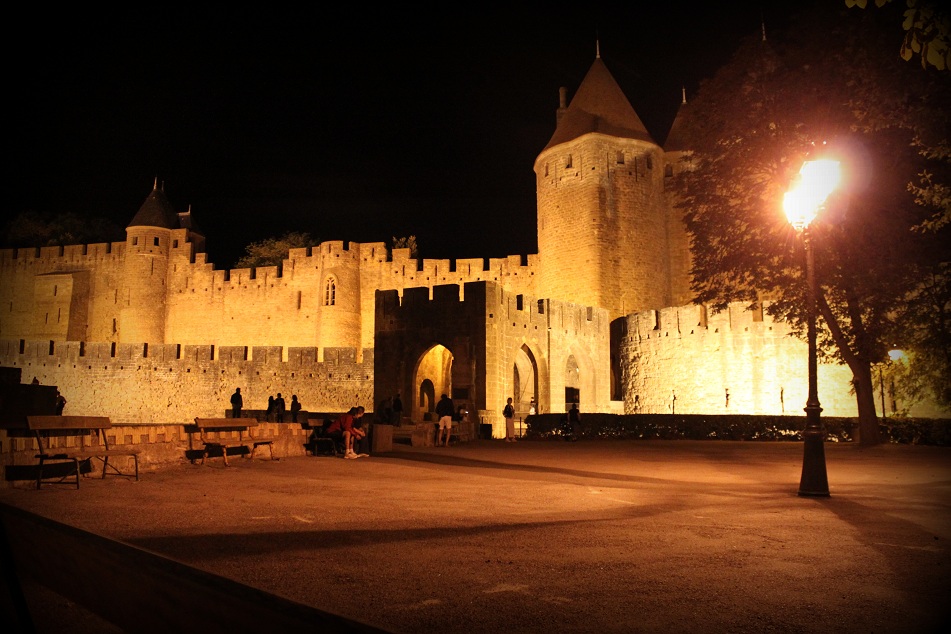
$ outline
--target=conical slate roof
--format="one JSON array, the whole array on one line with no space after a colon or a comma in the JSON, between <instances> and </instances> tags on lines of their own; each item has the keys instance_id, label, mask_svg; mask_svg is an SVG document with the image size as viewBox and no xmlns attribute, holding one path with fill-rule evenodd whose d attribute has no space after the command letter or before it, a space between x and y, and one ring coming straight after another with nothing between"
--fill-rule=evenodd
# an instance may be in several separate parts
<instances>
[{"instance_id":1,"label":"conical slate roof","mask_svg":"<svg viewBox=\"0 0 951 634\"><path fill-rule=\"evenodd\" d=\"M688 150L688 145L683 135L683 120L688 107L685 95L685 92L681 104L678 110L664 144L664 150L667 152L676 152Z\"/></svg>"},{"instance_id":2,"label":"conical slate roof","mask_svg":"<svg viewBox=\"0 0 951 634\"><path fill-rule=\"evenodd\" d=\"M127 227L142 226L159 227L169 229L179 228L179 215L174 211L163 190L159 187L156 179L153 189L130 223Z\"/></svg>"},{"instance_id":3,"label":"conical slate roof","mask_svg":"<svg viewBox=\"0 0 951 634\"><path fill-rule=\"evenodd\" d=\"M557 126L545 149L570 141L588 133L596 132L617 137L634 139L654 142L644 125L601 59L597 57L582 82Z\"/></svg>"},{"instance_id":4,"label":"conical slate roof","mask_svg":"<svg viewBox=\"0 0 951 634\"><path fill-rule=\"evenodd\" d=\"M180 228L184 228L195 234L197 234L204 237L204 233L199 227L192 214L191 206L190 204L188 210L185 212L180 212L177 214Z\"/></svg>"}]
</instances>

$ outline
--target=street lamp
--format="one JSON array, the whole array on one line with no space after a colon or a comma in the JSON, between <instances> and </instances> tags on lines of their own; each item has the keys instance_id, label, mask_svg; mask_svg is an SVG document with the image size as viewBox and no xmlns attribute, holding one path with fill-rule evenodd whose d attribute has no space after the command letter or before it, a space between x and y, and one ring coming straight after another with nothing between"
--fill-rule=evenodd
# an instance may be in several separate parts
<instances>
[{"instance_id":1,"label":"street lamp","mask_svg":"<svg viewBox=\"0 0 951 634\"><path fill-rule=\"evenodd\" d=\"M802 496L829 496L829 492L823 444L825 433L820 416L822 410L817 393L817 356L816 307L817 289L814 270L814 262L809 225L819 212L827 198L838 185L840 178L840 166L837 161L825 159L805 162L800 170L798 179L784 197L783 204L788 220L796 230L802 233L806 259L807 295L808 381L808 396L805 408L806 416L806 426L803 433L804 445L804 454L801 478L798 494Z\"/></svg>"}]
</instances>

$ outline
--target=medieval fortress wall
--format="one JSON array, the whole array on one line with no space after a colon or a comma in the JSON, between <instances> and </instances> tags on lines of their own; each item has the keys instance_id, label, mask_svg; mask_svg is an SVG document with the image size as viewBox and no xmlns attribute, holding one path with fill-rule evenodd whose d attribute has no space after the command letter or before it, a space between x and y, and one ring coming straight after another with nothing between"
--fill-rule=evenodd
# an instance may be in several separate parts
<instances>
[{"instance_id":1,"label":"medieval fortress wall","mask_svg":"<svg viewBox=\"0 0 951 634\"><path fill-rule=\"evenodd\" d=\"M761 310L750 311L740 304L732 304L726 311L710 315L703 306L692 305L639 313L625 318L621 347L621 364L625 411L635 413L724 414L736 413L802 416L808 393L807 344L792 335L785 324L774 321ZM857 416L855 397L850 393L852 375L847 366L820 364L818 368L819 398L825 416Z\"/></svg>"},{"instance_id":2,"label":"medieval fortress wall","mask_svg":"<svg viewBox=\"0 0 951 634\"><path fill-rule=\"evenodd\" d=\"M389 260L384 243L325 242L312 249L292 249L280 269L274 266L245 269L216 270L203 253L193 253L182 229L180 239L166 252L140 254L124 243L81 245L0 251L0 338L73 341L139 343L146 341L186 345L319 347L321 357L324 348L349 347L362 351L373 346L374 293L379 289L403 289L475 281L495 281L518 292L533 292L535 281L536 255L454 260L410 259L408 249L396 249ZM157 260L166 261L167 271L156 271Z\"/></svg>"},{"instance_id":3,"label":"medieval fortress wall","mask_svg":"<svg viewBox=\"0 0 951 634\"><path fill-rule=\"evenodd\" d=\"M116 423L188 424L196 417L222 417L230 407L230 397L237 386L241 388L246 409L266 409L268 395L282 394L289 404L291 394L296 394L306 411L338 411L342 403L367 404L372 402L373 384L372 351L365 351L363 362L357 362L354 349L336 348L325 350L325 361L317 362L315 348L247 347L216 347L207 345L155 344L129 344L1 340L0 345L0 365L21 368L23 382L30 382L34 376L44 385L56 385L67 399L65 414L109 416Z\"/></svg>"},{"instance_id":4,"label":"medieval fortress wall","mask_svg":"<svg viewBox=\"0 0 951 634\"><path fill-rule=\"evenodd\" d=\"M81 245L0 251L0 365L22 368L24 382L35 376L44 384L59 386L69 401L66 412L110 416L118 422L188 422L196 416L221 416L235 387L242 387L247 408L264 408L268 394L297 394L306 410L335 411L359 403L373 409L373 353L375 293L380 288L421 291L429 298L437 285L489 280L526 293L534 287L535 256L483 259L411 260L408 249L397 249L388 260L385 244L326 242L312 249L292 249L281 267L216 270L203 253L195 253L185 231L135 227L126 243ZM145 341L125 341L129 333L142 336ZM161 261L167 270L159 275L155 263Z\"/></svg>"}]
</instances>

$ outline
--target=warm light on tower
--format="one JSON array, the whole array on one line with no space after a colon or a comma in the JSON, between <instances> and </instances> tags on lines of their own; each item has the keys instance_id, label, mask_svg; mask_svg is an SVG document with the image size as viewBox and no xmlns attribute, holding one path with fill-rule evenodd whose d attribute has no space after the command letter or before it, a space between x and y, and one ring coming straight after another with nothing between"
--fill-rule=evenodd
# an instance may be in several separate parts
<instances>
[{"instance_id":1,"label":"warm light on tower","mask_svg":"<svg viewBox=\"0 0 951 634\"><path fill-rule=\"evenodd\" d=\"M838 161L830 159L808 161L803 164L794 187L784 195L783 208L790 223L796 230L801 230L810 224L827 198L838 185L841 179L841 168Z\"/></svg>"}]
</instances>

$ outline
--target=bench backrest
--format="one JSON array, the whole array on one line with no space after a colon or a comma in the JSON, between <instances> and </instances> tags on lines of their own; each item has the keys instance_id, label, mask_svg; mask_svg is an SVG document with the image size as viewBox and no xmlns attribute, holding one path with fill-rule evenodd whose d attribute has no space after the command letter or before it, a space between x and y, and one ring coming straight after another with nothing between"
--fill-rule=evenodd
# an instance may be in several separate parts
<instances>
[{"instance_id":1,"label":"bench backrest","mask_svg":"<svg viewBox=\"0 0 951 634\"><path fill-rule=\"evenodd\" d=\"M109 417L93 416L27 416L28 428L33 431L44 431L48 433L58 430L68 431L73 430L104 430L112 427Z\"/></svg>"},{"instance_id":2,"label":"bench backrest","mask_svg":"<svg viewBox=\"0 0 951 634\"><path fill-rule=\"evenodd\" d=\"M205 418L195 417L195 425L199 430L206 431L242 431L257 425L256 421L252 419L234 418Z\"/></svg>"}]
</instances>

